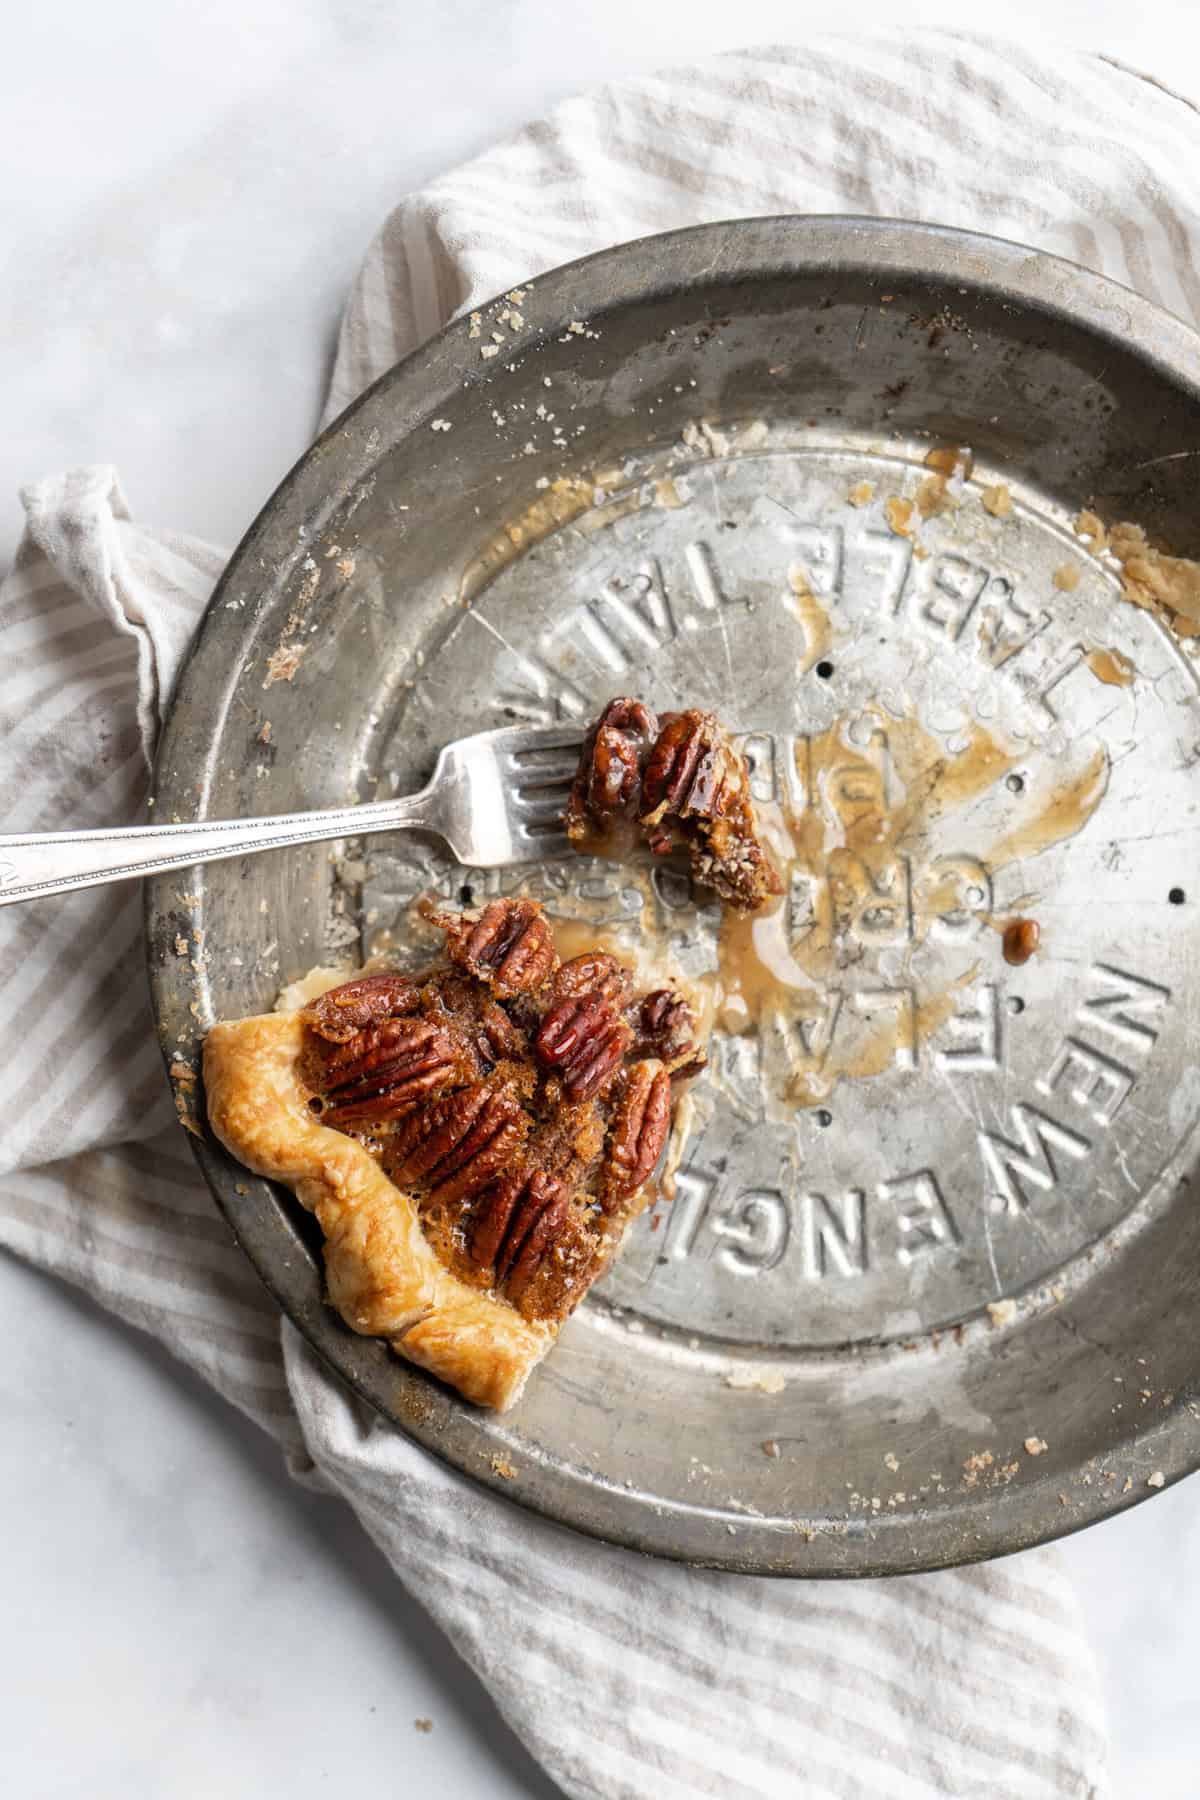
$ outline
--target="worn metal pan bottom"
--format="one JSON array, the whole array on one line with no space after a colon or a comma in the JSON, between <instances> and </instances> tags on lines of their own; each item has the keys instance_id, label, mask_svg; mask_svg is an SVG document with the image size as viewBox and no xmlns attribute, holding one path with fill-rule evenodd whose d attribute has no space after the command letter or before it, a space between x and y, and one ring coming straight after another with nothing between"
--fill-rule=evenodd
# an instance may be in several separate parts
<instances>
[{"instance_id":1,"label":"worn metal pan bottom","mask_svg":"<svg viewBox=\"0 0 1200 1800\"><path fill-rule=\"evenodd\" d=\"M928 227L860 220L787 218L735 222L632 244L558 271L460 322L389 374L321 438L268 504L222 579L179 685L157 772L159 816L218 816L342 802L419 784L444 740L494 723L587 716L616 691L715 708L743 734L765 813L791 826L788 892L777 916L738 932L672 877L577 857L519 873L554 914L668 955L719 1002L713 1061L673 1201L662 1194L510 1416L486 1417L345 1327L323 1301L317 1247L299 1207L201 1138L200 1163L241 1242L297 1326L356 1390L430 1449L512 1499L615 1543L737 1570L818 1575L896 1573L993 1555L1061 1534L1141 1499L1198 1462L1197 960L1200 881L1194 857L1200 730L1194 648L1123 598L1117 575L1072 528L1081 505L1137 522L1166 550L1200 552L1191 458L1200 453L1200 344L1188 328L1110 282L1016 245ZM410 902L430 887L457 899L509 890L517 876L459 869L436 845L400 838L281 852L150 884L147 935L158 1022L186 1112L196 1085L178 1078L210 1020L270 1007L281 984L339 956L411 951ZM175 951L202 932L194 963Z\"/></svg>"}]
</instances>

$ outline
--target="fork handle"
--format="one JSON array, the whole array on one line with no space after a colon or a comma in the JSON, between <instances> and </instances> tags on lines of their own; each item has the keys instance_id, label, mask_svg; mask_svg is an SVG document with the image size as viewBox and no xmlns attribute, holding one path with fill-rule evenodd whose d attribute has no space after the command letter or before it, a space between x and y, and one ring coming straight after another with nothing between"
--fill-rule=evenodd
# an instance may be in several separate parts
<instances>
[{"instance_id":1,"label":"fork handle","mask_svg":"<svg viewBox=\"0 0 1200 1800\"><path fill-rule=\"evenodd\" d=\"M0 906L292 845L358 835L378 829L435 828L432 785L410 797L323 810L262 817L39 834L0 835Z\"/></svg>"}]
</instances>

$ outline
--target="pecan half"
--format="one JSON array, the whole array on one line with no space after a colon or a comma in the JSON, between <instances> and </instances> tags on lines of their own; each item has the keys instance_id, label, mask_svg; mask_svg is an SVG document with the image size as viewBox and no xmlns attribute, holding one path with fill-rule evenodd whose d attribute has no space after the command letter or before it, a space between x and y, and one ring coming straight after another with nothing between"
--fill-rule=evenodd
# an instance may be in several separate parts
<instances>
[{"instance_id":1,"label":"pecan half","mask_svg":"<svg viewBox=\"0 0 1200 1800\"><path fill-rule=\"evenodd\" d=\"M402 1017L388 1020L359 1034L328 1057L321 1072L321 1086L326 1102L321 1122L331 1125L399 1118L426 1100L465 1079L463 1050L452 1032L422 1018Z\"/></svg>"},{"instance_id":2,"label":"pecan half","mask_svg":"<svg viewBox=\"0 0 1200 1800\"><path fill-rule=\"evenodd\" d=\"M509 1233L512 1260L503 1279L506 1293L511 1301L519 1303L542 1270L547 1255L556 1245L571 1220L570 1202L566 1190L562 1190L533 1213L527 1227L524 1223L524 1213L519 1213Z\"/></svg>"},{"instance_id":3,"label":"pecan half","mask_svg":"<svg viewBox=\"0 0 1200 1800\"><path fill-rule=\"evenodd\" d=\"M593 828L605 832L620 818L632 818L638 810L641 772L659 725L652 711L639 701L624 696L608 703L585 743L565 816L567 835L575 840L585 838Z\"/></svg>"},{"instance_id":4,"label":"pecan half","mask_svg":"<svg viewBox=\"0 0 1200 1800\"><path fill-rule=\"evenodd\" d=\"M627 1013L634 1030L633 1054L640 1057L654 1057L667 1066L669 1073L690 1077L700 1072L708 1058L696 1039L696 1019L688 1002L675 989L663 988L643 996Z\"/></svg>"},{"instance_id":5,"label":"pecan half","mask_svg":"<svg viewBox=\"0 0 1200 1800\"><path fill-rule=\"evenodd\" d=\"M584 953L562 964L554 978L551 990L552 1004L568 998L596 992L615 1005L622 1003L628 993L630 982L629 971L613 956L605 952L593 951Z\"/></svg>"},{"instance_id":6,"label":"pecan half","mask_svg":"<svg viewBox=\"0 0 1200 1800\"><path fill-rule=\"evenodd\" d=\"M653 1171L666 1141L670 1125L671 1094L670 1075L660 1062L649 1058L631 1066L614 1113L609 1151L601 1177L600 1200L606 1213L637 1192Z\"/></svg>"},{"instance_id":7,"label":"pecan half","mask_svg":"<svg viewBox=\"0 0 1200 1800\"><path fill-rule=\"evenodd\" d=\"M319 1036L333 1043L345 1043L361 1031L383 1020L415 1010L419 991L412 981L397 973L378 973L360 977L327 991L304 1009L304 1019Z\"/></svg>"},{"instance_id":8,"label":"pecan half","mask_svg":"<svg viewBox=\"0 0 1200 1800\"><path fill-rule=\"evenodd\" d=\"M470 1254L473 1262L480 1268L490 1268L496 1263L514 1213L520 1204L530 1177L528 1170L523 1167L499 1180L484 1192L476 1214L470 1238Z\"/></svg>"},{"instance_id":9,"label":"pecan half","mask_svg":"<svg viewBox=\"0 0 1200 1800\"><path fill-rule=\"evenodd\" d=\"M617 1014L603 994L594 992L577 997L567 997L552 1006L545 1016L535 1039L535 1052L540 1062L560 1076L566 1098L575 1105L600 1094L615 1074L634 1036L631 1026Z\"/></svg>"},{"instance_id":10,"label":"pecan half","mask_svg":"<svg viewBox=\"0 0 1200 1800\"><path fill-rule=\"evenodd\" d=\"M500 999L540 988L556 970L558 961L548 923L538 903L522 899L496 899L489 903L477 920L435 916L447 934L447 951L451 958L475 977L489 985Z\"/></svg>"},{"instance_id":11,"label":"pecan half","mask_svg":"<svg viewBox=\"0 0 1200 1800\"><path fill-rule=\"evenodd\" d=\"M719 815L727 787L738 778L736 754L714 716L696 710L665 715L644 775L642 824L651 828L666 816L711 818Z\"/></svg>"},{"instance_id":12,"label":"pecan half","mask_svg":"<svg viewBox=\"0 0 1200 1800\"><path fill-rule=\"evenodd\" d=\"M557 1201L567 1199L569 1191L560 1179L540 1169L522 1166L494 1184L483 1196L475 1218L470 1243L471 1258L480 1268L493 1267L498 1281L503 1282L513 1267L532 1227L543 1211Z\"/></svg>"},{"instance_id":13,"label":"pecan half","mask_svg":"<svg viewBox=\"0 0 1200 1800\"><path fill-rule=\"evenodd\" d=\"M564 1317L581 1295L595 1255L595 1237L572 1210L570 1184L541 1168L522 1167L487 1190L480 1200L471 1239L471 1257L479 1269L491 1271L492 1279L527 1316Z\"/></svg>"},{"instance_id":14,"label":"pecan half","mask_svg":"<svg viewBox=\"0 0 1200 1800\"><path fill-rule=\"evenodd\" d=\"M429 1200L439 1203L469 1198L493 1181L523 1141L531 1122L516 1097L504 1089L475 1082L421 1113L408 1116L387 1148L385 1167L394 1180L426 1186Z\"/></svg>"}]
</instances>

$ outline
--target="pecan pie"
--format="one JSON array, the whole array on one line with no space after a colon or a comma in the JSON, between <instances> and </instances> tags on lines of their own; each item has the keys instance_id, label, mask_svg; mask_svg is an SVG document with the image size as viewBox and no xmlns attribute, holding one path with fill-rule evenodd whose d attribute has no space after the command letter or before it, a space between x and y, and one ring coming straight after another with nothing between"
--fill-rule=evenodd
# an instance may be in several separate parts
<instances>
[{"instance_id":1,"label":"pecan pie","mask_svg":"<svg viewBox=\"0 0 1200 1800\"><path fill-rule=\"evenodd\" d=\"M619 853L641 838L655 856L685 850L695 878L737 911L755 911L782 888L780 880L761 843L751 796L749 770L727 731L713 714L694 709L657 716L641 702L624 696L610 701L585 741L566 814L567 834L579 849L607 848Z\"/></svg>"},{"instance_id":2,"label":"pecan pie","mask_svg":"<svg viewBox=\"0 0 1200 1800\"><path fill-rule=\"evenodd\" d=\"M512 1404L567 1316L614 1256L668 1138L675 1089L705 1066L694 1017L686 998L673 988L635 993L630 973L614 956L594 950L561 964L542 908L532 901L503 899L472 912L427 914L445 934L445 954L424 974L368 973L323 993L300 1010L217 1024L205 1039L204 1068L210 1122L227 1149L258 1173L287 1182L322 1225L329 1297L355 1331L386 1337L400 1354L434 1372L475 1402L502 1409Z\"/></svg>"}]
</instances>

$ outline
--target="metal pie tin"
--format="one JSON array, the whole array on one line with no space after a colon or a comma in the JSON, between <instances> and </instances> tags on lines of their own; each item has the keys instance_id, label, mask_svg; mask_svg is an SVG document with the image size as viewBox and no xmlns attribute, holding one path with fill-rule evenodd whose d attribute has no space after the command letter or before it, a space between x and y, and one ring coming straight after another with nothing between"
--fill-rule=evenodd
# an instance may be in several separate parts
<instances>
[{"instance_id":1,"label":"metal pie tin","mask_svg":"<svg viewBox=\"0 0 1200 1800\"><path fill-rule=\"evenodd\" d=\"M443 742L492 724L588 717L615 692L712 708L740 734L789 879L778 909L749 925L730 924L677 874L575 856L522 871L465 871L436 844L400 837L282 851L149 883L147 940L158 1023L182 1111L204 1126L193 1070L209 1022L271 1007L279 987L317 964L385 949L416 955L408 909L430 887L454 901L522 889L564 921L669 960L714 1003L717 1031L673 1199L661 1193L510 1415L485 1416L344 1325L324 1301L314 1228L290 1196L250 1176L202 1134L195 1151L233 1230L292 1320L355 1390L438 1455L520 1503L611 1542L738 1571L873 1576L988 1557L1064 1533L1140 1499L1197 1464L1197 949L1200 888L1194 857L1200 730L1194 645L1124 597L1117 568L1074 528L1085 504L1183 556L1198 550L1193 459L1200 451L1200 340L1178 321L1100 277L1017 245L930 227L849 218L743 220L633 243L554 272L452 326L382 379L317 442L262 511L219 584L178 687L158 762L158 817L215 817L339 803L419 786Z\"/></svg>"}]
</instances>

